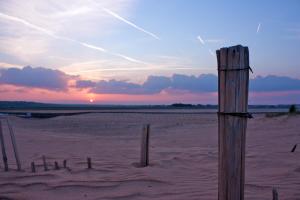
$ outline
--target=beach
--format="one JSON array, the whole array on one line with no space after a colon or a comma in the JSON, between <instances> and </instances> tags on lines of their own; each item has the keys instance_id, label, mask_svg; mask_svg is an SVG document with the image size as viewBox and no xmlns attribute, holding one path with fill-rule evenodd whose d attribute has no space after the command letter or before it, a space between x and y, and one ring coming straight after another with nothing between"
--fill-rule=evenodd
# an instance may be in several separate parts
<instances>
[{"instance_id":1,"label":"beach","mask_svg":"<svg viewBox=\"0 0 300 200\"><path fill-rule=\"evenodd\" d=\"M94 113L48 118L44 119L9 117L15 134L23 171L18 173L7 128L4 119L2 122L9 165L9 172L4 172L2 158L0 162L0 199L33 200L52 200L56 199L71 200L80 200L85 199L98 200L136 200L140 199L181 200L185 199L192 200L214 200L218 198L218 119L216 113L149 113L142 112L138 113ZM291 200L300 200L300 115L286 115L274 117L267 117L263 114L255 114L253 119L248 120L246 143L246 160L245 199L252 200L263 200L272 199L272 189L276 187L280 199ZM150 165L143 168L139 167L142 130L144 124L150 124ZM42 156L46 157L49 170L44 172ZM92 159L92 169L87 169L87 156ZM37 172L31 173L31 162L35 162ZM60 170L53 169L55 160L59 163ZM67 168L63 169L63 160L67 160ZM291 152L293 146L298 143L295 152Z\"/></svg>"}]
</instances>

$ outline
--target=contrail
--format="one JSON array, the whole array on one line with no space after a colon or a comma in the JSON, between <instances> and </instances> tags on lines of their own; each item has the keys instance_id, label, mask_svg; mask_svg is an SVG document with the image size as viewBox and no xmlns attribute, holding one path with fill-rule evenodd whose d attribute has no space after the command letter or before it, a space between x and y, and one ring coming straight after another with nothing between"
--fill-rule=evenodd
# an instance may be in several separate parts
<instances>
[{"instance_id":1,"label":"contrail","mask_svg":"<svg viewBox=\"0 0 300 200\"><path fill-rule=\"evenodd\" d=\"M202 39L200 35L196 37L198 38L197 39L204 45L205 45L205 41Z\"/></svg>"},{"instance_id":2,"label":"contrail","mask_svg":"<svg viewBox=\"0 0 300 200\"><path fill-rule=\"evenodd\" d=\"M102 52L106 52L108 51L100 47L88 44L83 42L79 42L81 45L92 49L98 50Z\"/></svg>"},{"instance_id":3,"label":"contrail","mask_svg":"<svg viewBox=\"0 0 300 200\"><path fill-rule=\"evenodd\" d=\"M12 16L4 14L0 12L0 17L5 19L21 23L26 26L36 30L44 33L50 36L57 38L54 33L50 31L35 25L30 23L25 20L21 19L17 17Z\"/></svg>"},{"instance_id":4,"label":"contrail","mask_svg":"<svg viewBox=\"0 0 300 200\"><path fill-rule=\"evenodd\" d=\"M200 35L198 35L197 38L203 46L204 44L205 46L205 41L202 39ZM215 56L215 55L211 49L208 49L209 53L213 56ZM213 41L214 42L218 40L208 40L209 42Z\"/></svg>"},{"instance_id":5,"label":"contrail","mask_svg":"<svg viewBox=\"0 0 300 200\"><path fill-rule=\"evenodd\" d=\"M142 28L131 22L122 17L116 13L115 13L112 11L106 8L102 8L103 10L104 11L110 15L122 21L138 30L143 32L158 40L160 40L160 38L155 34Z\"/></svg>"},{"instance_id":6,"label":"contrail","mask_svg":"<svg viewBox=\"0 0 300 200\"><path fill-rule=\"evenodd\" d=\"M147 62L142 61L129 57L122 54L116 53L111 53L111 54L122 58L132 62L139 63L146 65L152 65L149 63L145 63Z\"/></svg>"},{"instance_id":7,"label":"contrail","mask_svg":"<svg viewBox=\"0 0 300 200\"><path fill-rule=\"evenodd\" d=\"M260 30L261 24L260 22L257 27L257 29L256 33L258 34Z\"/></svg>"},{"instance_id":8,"label":"contrail","mask_svg":"<svg viewBox=\"0 0 300 200\"><path fill-rule=\"evenodd\" d=\"M14 16L7 15L0 12L0 18L4 18L4 19L21 23L26 26L43 33L56 39L59 39L73 42L81 45L82 46L99 51L122 58L131 62L146 64L148 63L141 61L140 61L130 57L117 53L110 52L107 50L101 47L93 45L83 42L79 41L69 38L62 36L57 35L55 34L51 31L38 26L31 23L27 21Z\"/></svg>"}]
</instances>

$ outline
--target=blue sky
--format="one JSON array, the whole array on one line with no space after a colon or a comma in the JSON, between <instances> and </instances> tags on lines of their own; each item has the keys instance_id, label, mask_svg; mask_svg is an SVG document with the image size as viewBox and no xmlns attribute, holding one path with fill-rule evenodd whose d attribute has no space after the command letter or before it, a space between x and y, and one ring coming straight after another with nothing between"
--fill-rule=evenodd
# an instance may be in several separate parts
<instances>
[{"instance_id":1,"label":"blue sky","mask_svg":"<svg viewBox=\"0 0 300 200\"><path fill-rule=\"evenodd\" d=\"M285 76L295 79L300 79L299 65L300 61L300 2L295 0L281 1L237 1L159 0L104 0L100 1L94 0L50 0L46 1L32 0L11 0L0 2L0 66L3 70L13 67L21 69L25 66L41 67L59 71L82 80L101 81L109 81L113 79L138 84L143 84L149 76L157 76L172 77L175 73L190 76L198 76L202 74L216 74L216 63L215 50L225 46L240 44L250 47L250 63L255 72L251 77L272 75ZM86 91L88 96L94 95Z\"/></svg>"},{"instance_id":2,"label":"blue sky","mask_svg":"<svg viewBox=\"0 0 300 200\"><path fill-rule=\"evenodd\" d=\"M145 26L160 36L163 40L158 42L144 41L149 53L167 54L187 58L194 61L194 67L209 67L214 68L216 59L208 53L208 49L214 51L222 46L229 46L237 44L241 44L249 46L251 53L251 62L253 66L258 74L283 74L299 77L300 70L296 70L299 64L298 53L300 49L300 35L299 13L300 5L299 1L223 1L170 1L147 1L138 3L135 14L131 17L134 21ZM219 40L219 42L208 42L204 45L199 44L196 38L199 34L205 40ZM132 49L133 54L138 53L138 50ZM132 40L139 36L132 34ZM260 29L257 34L257 28L260 23ZM145 56L142 51L140 56Z\"/></svg>"}]
</instances>

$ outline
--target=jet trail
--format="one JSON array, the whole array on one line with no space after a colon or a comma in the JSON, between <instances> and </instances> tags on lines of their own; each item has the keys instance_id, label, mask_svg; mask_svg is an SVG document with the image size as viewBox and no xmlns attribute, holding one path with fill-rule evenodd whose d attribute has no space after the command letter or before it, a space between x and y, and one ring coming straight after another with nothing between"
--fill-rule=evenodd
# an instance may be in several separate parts
<instances>
[{"instance_id":1,"label":"jet trail","mask_svg":"<svg viewBox=\"0 0 300 200\"><path fill-rule=\"evenodd\" d=\"M103 10L104 11L110 15L129 25L140 31L145 33L158 40L160 40L160 38L155 34L142 28L131 22L122 17L116 13L115 13L112 11L106 8L102 8Z\"/></svg>"},{"instance_id":2,"label":"jet trail","mask_svg":"<svg viewBox=\"0 0 300 200\"><path fill-rule=\"evenodd\" d=\"M93 45L83 42L72 39L67 37L61 36L55 34L51 31L33 24L23 19L13 16L5 14L0 12L0 18L20 23L26 26L45 34L56 39L59 39L73 42L81 45L82 46L102 52L104 52L108 54L116 56L131 62L146 64L145 62L137 60L128 56L123 55L118 53L110 52L107 50L101 47Z\"/></svg>"},{"instance_id":3,"label":"jet trail","mask_svg":"<svg viewBox=\"0 0 300 200\"><path fill-rule=\"evenodd\" d=\"M21 23L26 26L36 30L40 32L42 32L50 36L57 38L54 34L54 33L50 31L35 25L28 22L27 21L20 18L8 15L5 14L0 12L0 18Z\"/></svg>"},{"instance_id":4,"label":"jet trail","mask_svg":"<svg viewBox=\"0 0 300 200\"><path fill-rule=\"evenodd\" d=\"M261 23L259 23L257 27L257 29L256 33L258 34L260 31Z\"/></svg>"},{"instance_id":5,"label":"jet trail","mask_svg":"<svg viewBox=\"0 0 300 200\"><path fill-rule=\"evenodd\" d=\"M205 41L202 39L200 35L198 37L197 35L197 39L203 44L201 45L205 45Z\"/></svg>"}]
</instances>

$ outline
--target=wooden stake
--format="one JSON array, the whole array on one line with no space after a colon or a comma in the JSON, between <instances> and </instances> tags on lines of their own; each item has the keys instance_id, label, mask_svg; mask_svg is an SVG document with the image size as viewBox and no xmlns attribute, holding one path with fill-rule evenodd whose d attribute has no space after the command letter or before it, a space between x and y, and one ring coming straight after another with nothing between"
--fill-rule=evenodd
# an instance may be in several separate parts
<instances>
[{"instance_id":1,"label":"wooden stake","mask_svg":"<svg viewBox=\"0 0 300 200\"><path fill-rule=\"evenodd\" d=\"M244 200L245 156L245 144L247 120L248 95L249 77L249 53L248 48L239 45L227 48L222 48L217 51L218 69L219 106L218 123L219 147L219 177L218 194L219 200Z\"/></svg>"},{"instance_id":2,"label":"wooden stake","mask_svg":"<svg viewBox=\"0 0 300 200\"><path fill-rule=\"evenodd\" d=\"M53 169L58 170L60 169L57 161L55 161L54 164L55 168Z\"/></svg>"},{"instance_id":3,"label":"wooden stake","mask_svg":"<svg viewBox=\"0 0 300 200\"><path fill-rule=\"evenodd\" d=\"M21 171L21 163L19 157L18 151L16 143L15 135L12 127L8 118L6 118L8 127L9 129L9 131L12 143L15 157L17 165L18 172L19 171Z\"/></svg>"},{"instance_id":4,"label":"wooden stake","mask_svg":"<svg viewBox=\"0 0 300 200\"><path fill-rule=\"evenodd\" d=\"M150 129L150 125L148 124L143 127L143 131L141 145L141 158L140 163L141 167L145 167L149 165L149 139Z\"/></svg>"},{"instance_id":5,"label":"wooden stake","mask_svg":"<svg viewBox=\"0 0 300 200\"><path fill-rule=\"evenodd\" d=\"M66 168L67 168L67 160L64 160L63 163L63 167Z\"/></svg>"},{"instance_id":6,"label":"wooden stake","mask_svg":"<svg viewBox=\"0 0 300 200\"><path fill-rule=\"evenodd\" d=\"M31 162L31 169L32 173L35 173L36 171L35 163L33 162Z\"/></svg>"},{"instance_id":7,"label":"wooden stake","mask_svg":"<svg viewBox=\"0 0 300 200\"><path fill-rule=\"evenodd\" d=\"M2 124L0 119L0 139L2 152L2 156L4 165L4 170L7 171L8 171L8 165L6 151L5 147L5 143L2 129Z\"/></svg>"},{"instance_id":8,"label":"wooden stake","mask_svg":"<svg viewBox=\"0 0 300 200\"><path fill-rule=\"evenodd\" d=\"M47 165L46 158L43 154L42 159L43 159L44 171L48 171L48 166Z\"/></svg>"},{"instance_id":9,"label":"wooden stake","mask_svg":"<svg viewBox=\"0 0 300 200\"><path fill-rule=\"evenodd\" d=\"M292 149L291 152L295 152L296 148L297 148L297 144L295 144Z\"/></svg>"},{"instance_id":10,"label":"wooden stake","mask_svg":"<svg viewBox=\"0 0 300 200\"><path fill-rule=\"evenodd\" d=\"M88 169L91 169L92 167L91 158L89 157L88 156L87 161Z\"/></svg>"},{"instance_id":11,"label":"wooden stake","mask_svg":"<svg viewBox=\"0 0 300 200\"><path fill-rule=\"evenodd\" d=\"M273 200L278 200L279 198L278 197L278 193L275 187L274 189L273 187L272 192L273 196Z\"/></svg>"}]
</instances>

